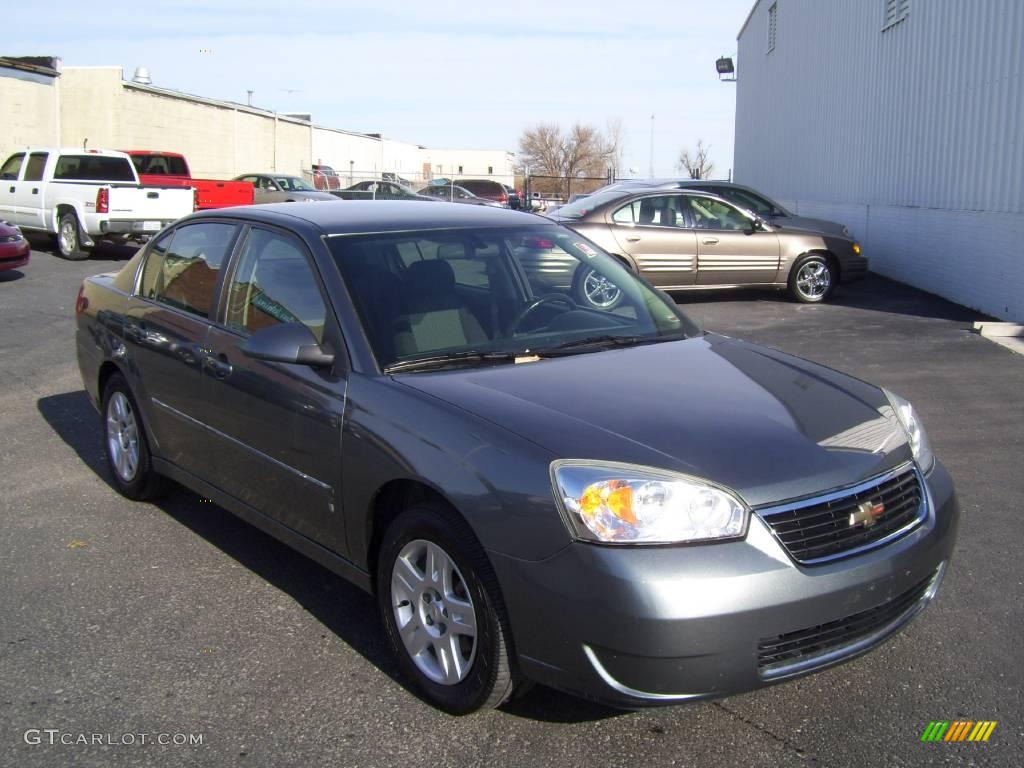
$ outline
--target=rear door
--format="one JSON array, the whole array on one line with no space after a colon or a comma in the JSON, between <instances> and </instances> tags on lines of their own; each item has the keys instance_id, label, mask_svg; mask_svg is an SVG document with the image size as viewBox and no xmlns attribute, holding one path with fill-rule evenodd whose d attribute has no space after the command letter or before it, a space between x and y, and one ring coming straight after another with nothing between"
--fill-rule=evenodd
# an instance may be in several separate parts
<instances>
[{"instance_id":1,"label":"rear door","mask_svg":"<svg viewBox=\"0 0 1024 768\"><path fill-rule=\"evenodd\" d=\"M164 234L149 246L138 287L129 303L124 328L126 359L135 378L136 393L146 402L156 454L207 480L216 459L211 452L207 423L208 407L202 392L201 365L210 324L209 318L220 279L221 268L226 262L238 229L237 225L219 222L202 222L178 227Z\"/></svg>"},{"instance_id":2,"label":"rear door","mask_svg":"<svg viewBox=\"0 0 1024 768\"><path fill-rule=\"evenodd\" d=\"M45 219L43 185L44 173L49 155L47 152L33 152L29 154L24 170L23 180L19 182L15 196L15 214L18 224L28 228L39 229L45 227Z\"/></svg>"},{"instance_id":3,"label":"rear door","mask_svg":"<svg viewBox=\"0 0 1024 768\"><path fill-rule=\"evenodd\" d=\"M635 199L616 208L609 218L609 226L622 252L630 256L637 265L641 273L654 285L661 288L685 287L694 284L696 275L697 248L695 232L685 227L681 196L677 194L659 194Z\"/></svg>"},{"instance_id":4,"label":"rear door","mask_svg":"<svg viewBox=\"0 0 1024 768\"><path fill-rule=\"evenodd\" d=\"M302 322L323 344L337 351L344 349L310 253L300 238L281 230L255 226L249 230L241 246L225 288L220 322L212 328L206 342L204 377L205 396L211 407L209 423L216 438L217 484L228 493L292 529L335 551L344 551L343 527L334 503L341 479L341 433L347 381L344 375L307 366L255 360L242 353L238 347L250 334L279 323Z\"/></svg>"},{"instance_id":5,"label":"rear door","mask_svg":"<svg viewBox=\"0 0 1024 768\"><path fill-rule=\"evenodd\" d=\"M767 232L753 229L751 219L734 206L715 198L698 195L684 195L688 223L696 237L698 252L697 285L749 285L774 283L778 274L780 249L778 238L774 232Z\"/></svg>"}]
</instances>

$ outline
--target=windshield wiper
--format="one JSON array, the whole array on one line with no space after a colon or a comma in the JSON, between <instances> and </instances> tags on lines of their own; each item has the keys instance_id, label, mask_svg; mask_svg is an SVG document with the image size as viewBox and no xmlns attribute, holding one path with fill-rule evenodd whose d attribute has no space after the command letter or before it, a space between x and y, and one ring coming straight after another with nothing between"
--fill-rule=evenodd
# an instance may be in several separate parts
<instances>
[{"instance_id":1,"label":"windshield wiper","mask_svg":"<svg viewBox=\"0 0 1024 768\"><path fill-rule=\"evenodd\" d=\"M647 335L602 335L570 340L550 347L534 349L530 352L541 357L553 357L572 354L590 349L601 349L610 347L631 346L677 340L687 338L686 334L679 332L669 334L653 336Z\"/></svg>"},{"instance_id":2,"label":"windshield wiper","mask_svg":"<svg viewBox=\"0 0 1024 768\"><path fill-rule=\"evenodd\" d=\"M434 370L457 366L468 363L514 362L520 356L516 353L506 352L488 352L469 350L464 351L397 362L384 368L383 373L388 374L419 369L426 370Z\"/></svg>"}]
</instances>

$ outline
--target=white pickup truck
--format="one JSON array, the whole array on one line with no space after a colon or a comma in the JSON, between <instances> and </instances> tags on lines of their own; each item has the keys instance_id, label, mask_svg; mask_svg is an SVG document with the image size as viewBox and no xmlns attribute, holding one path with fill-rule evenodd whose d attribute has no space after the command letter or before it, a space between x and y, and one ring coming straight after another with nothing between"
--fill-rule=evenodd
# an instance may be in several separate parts
<instances>
[{"instance_id":1,"label":"white pickup truck","mask_svg":"<svg viewBox=\"0 0 1024 768\"><path fill-rule=\"evenodd\" d=\"M0 219L5 219L27 231L45 232L55 236L58 253L66 259L83 260L98 239L123 240L151 236L167 225L195 209L194 191L189 187L142 186L129 156L122 152L103 150L34 148L12 154L0 167Z\"/></svg>"}]
</instances>

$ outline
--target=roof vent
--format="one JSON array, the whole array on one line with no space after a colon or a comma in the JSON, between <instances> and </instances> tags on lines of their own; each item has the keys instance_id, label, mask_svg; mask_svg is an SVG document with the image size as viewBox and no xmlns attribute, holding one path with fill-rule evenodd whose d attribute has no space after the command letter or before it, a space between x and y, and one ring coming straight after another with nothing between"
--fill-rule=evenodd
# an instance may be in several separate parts
<instances>
[{"instance_id":1,"label":"roof vent","mask_svg":"<svg viewBox=\"0 0 1024 768\"><path fill-rule=\"evenodd\" d=\"M136 68L132 81L135 83L148 85L152 82L148 68L144 66L140 66Z\"/></svg>"}]
</instances>

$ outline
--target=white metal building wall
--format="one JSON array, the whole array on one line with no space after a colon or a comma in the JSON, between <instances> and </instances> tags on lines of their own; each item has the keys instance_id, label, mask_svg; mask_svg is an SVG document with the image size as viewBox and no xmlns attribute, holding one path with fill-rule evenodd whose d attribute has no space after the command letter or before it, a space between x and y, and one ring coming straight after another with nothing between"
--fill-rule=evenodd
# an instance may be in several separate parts
<instances>
[{"instance_id":1,"label":"white metal building wall","mask_svg":"<svg viewBox=\"0 0 1024 768\"><path fill-rule=\"evenodd\" d=\"M999 317L1024 321L1024 1L1010 0L758 0L739 36L735 160L735 179L758 188L805 213L844 221L864 242L874 270ZM883 30L887 6L906 6L906 17ZM776 6L776 47L768 53L768 15Z\"/></svg>"}]
</instances>

